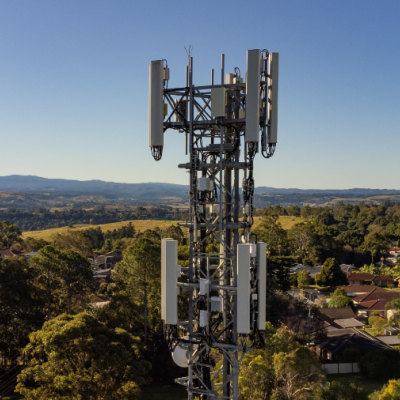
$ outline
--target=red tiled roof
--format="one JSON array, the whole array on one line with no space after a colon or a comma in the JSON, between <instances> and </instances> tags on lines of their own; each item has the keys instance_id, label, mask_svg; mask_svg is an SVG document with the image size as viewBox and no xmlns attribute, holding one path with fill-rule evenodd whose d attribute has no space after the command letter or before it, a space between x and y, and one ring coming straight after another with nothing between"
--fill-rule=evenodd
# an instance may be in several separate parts
<instances>
[{"instance_id":1,"label":"red tiled roof","mask_svg":"<svg viewBox=\"0 0 400 400\"><path fill-rule=\"evenodd\" d=\"M377 275L366 273L354 273L356 274L351 274L348 278L349 282L352 281L372 281L376 276Z\"/></svg>"},{"instance_id":2,"label":"red tiled roof","mask_svg":"<svg viewBox=\"0 0 400 400\"><path fill-rule=\"evenodd\" d=\"M388 299L388 302L389 301L400 296L398 292L392 292L378 287L374 287L374 288L371 292L363 294L353 297L353 301L354 301L360 304L360 303L368 301L383 299Z\"/></svg>"},{"instance_id":3,"label":"red tiled roof","mask_svg":"<svg viewBox=\"0 0 400 400\"><path fill-rule=\"evenodd\" d=\"M10 257L19 255L23 254L19 251L15 250L6 249L4 250L0 250L0 255L4 257L4 256L8 256Z\"/></svg>"},{"instance_id":4,"label":"red tiled roof","mask_svg":"<svg viewBox=\"0 0 400 400\"><path fill-rule=\"evenodd\" d=\"M375 276L375 278L373 278L373 281L393 281L393 279L391 277L387 276Z\"/></svg>"},{"instance_id":5,"label":"red tiled roof","mask_svg":"<svg viewBox=\"0 0 400 400\"><path fill-rule=\"evenodd\" d=\"M330 286L323 288L317 288L318 292L323 293L332 293L338 288L344 289L347 293L368 293L375 289L376 287L377 286L365 285L344 285L342 286ZM383 290L385 289L380 289Z\"/></svg>"},{"instance_id":6,"label":"red tiled roof","mask_svg":"<svg viewBox=\"0 0 400 400\"><path fill-rule=\"evenodd\" d=\"M391 301L390 299L381 299L383 300L378 300L366 301L358 304L360 305L366 309L370 311L374 311L372 310L379 311L383 311L386 309L385 307L387 303Z\"/></svg>"}]
</instances>

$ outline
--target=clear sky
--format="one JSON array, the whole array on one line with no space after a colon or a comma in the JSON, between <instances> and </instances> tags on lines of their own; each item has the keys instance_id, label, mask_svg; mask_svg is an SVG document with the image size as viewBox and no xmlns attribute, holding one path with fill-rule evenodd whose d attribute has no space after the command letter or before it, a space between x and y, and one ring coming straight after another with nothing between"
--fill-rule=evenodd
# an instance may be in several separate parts
<instances>
[{"instance_id":1,"label":"clear sky","mask_svg":"<svg viewBox=\"0 0 400 400\"><path fill-rule=\"evenodd\" d=\"M1 143L0 175L14 174L83 180L96 179L120 182L164 182L188 184L187 174L175 166L185 161L183 136L172 131L166 133L163 160L157 163L152 159L148 145L148 67L151 60L166 58L171 71L170 86L183 86L187 59L184 46L194 45L194 84L209 84L211 67L219 74L221 52L226 54L226 72L232 72L235 65L245 72L247 49L259 48L280 53L280 104L278 146L273 159L265 160L258 154L255 169L256 186L340 189L358 187L400 189L400 74L400 1L336 0L215 1L51 0L2 0L0 4L0 126Z\"/></svg>"}]
</instances>

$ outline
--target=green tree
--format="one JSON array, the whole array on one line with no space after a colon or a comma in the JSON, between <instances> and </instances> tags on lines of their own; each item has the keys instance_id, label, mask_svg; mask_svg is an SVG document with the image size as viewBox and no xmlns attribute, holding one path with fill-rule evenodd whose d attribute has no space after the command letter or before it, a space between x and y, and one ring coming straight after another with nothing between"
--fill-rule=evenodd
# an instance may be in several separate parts
<instances>
[{"instance_id":1,"label":"green tree","mask_svg":"<svg viewBox=\"0 0 400 400\"><path fill-rule=\"evenodd\" d=\"M48 399L86 399L90 400L111 399L138 399L140 392L139 385L145 382L145 377L151 367L150 363L139 358L139 340L122 329L110 329L90 314L83 313L73 316L68 316L64 314L44 324L42 330L30 334L30 343L25 349L25 353L29 358L28 367L24 369L18 377L17 391L27 400Z\"/></svg>"},{"instance_id":2,"label":"green tree","mask_svg":"<svg viewBox=\"0 0 400 400\"><path fill-rule=\"evenodd\" d=\"M300 288L309 287L311 280L310 271L301 271L298 275L297 281L299 289Z\"/></svg>"},{"instance_id":3,"label":"green tree","mask_svg":"<svg viewBox=\"0 0 400 400\"><path fill-rule=\"evenodd\" d=\"M359 247L363 242L363 236L359 233L355 231L352 231L348 230L350 231L345 231L340 233L336 238L337 241L343 245L345 245L350 246L353 252L355 248Z\"/></svg>"},{"instance_id":4,"label":"green tree","mask_svg":"<svg viewBox=\"0 0 400 400\"><path fill-rule=\"evenodd\" d=\"M8 221L0 221L0 240L5 247L8 248L15 242L16 242L20 239L21 233L17 225L14 224Z\"/></svg>"},{"instance_id":5,"label":"green tree","mask_svg":"<svg viewBox=\"0 0 400 400\"><path fill-rule=\"evenodd\" d=\"M375 392L371 398L371 399L375 400L399 400L400 398L400 379L398 380L389 380L388 384L384 386L382 390L378 392Z\"/></svg>"},{"instance_id":6,"label":"green tree","mask_svg":"<svg viewBox=\"0 0 400 400\"><path fill-rule=\"evenodd\" d=\"M277 330L267 322L265 334L265 344L263 349L252 352L246 354L241 364L239 378L239 387L240 399L249 400L280 399L301 399L309 398L312 391L325 382L325 378L316 355L307 348L299 345L293 333L284 328Z\"/></svg>"},{"instance_id":7,"label":"green tree","mask_svg":"<svg viewBox=\"0 0 400 400\"><path fill-rule=\"evenodd\" d=\"M340 296L347 296L347 293L345 289L341 288L337 288L332 294L331 296L332 298Z\"/></svg>"},{"instance_id":8,"label":"green tree","mask_svg":"<svg viewBox=\"0 0 400 400\"><path fill-rule=\"evenodd\" d=\"M369 379L383 380L396 379L400 378L400 352L397 350L378 350L367 354L362 357L359 363L360 372L365 377Z\"/></svg>"},{"instance_id":9,"label":"green tree","mask_svg":"<svg viewBox=\"0 0 400 400\"><path fill-rule=\"evenodd\" d=\"M109 239L106 239L102 250L107 253L113 250L113 244L112 239L108 238Z\"/></svg>"},{"instance_id":10,"label":"green tree","mask_svg":"<svg viewBox=\"0 0 400 400\"><path fill-rule=\"evenodd\" d=\"M180 241L184 236L184 234L180 226L172 225L166 229L162 231L161 232L161 237L164 238L171 238L175 240Z\"/></svg>"},{"instance_id":11,"label":"green tree","mask_svg":"<svg viewBox=\"0 0 400 400\"><path fill-rule=\"evenodd\" d=\"M286 230L284 230L279 222L277 222L277 216L270 216L266 215L262 217L260 224L254 231L257 236L257 240L267 243L267 248L270 252L271 255L281 255L286 253L287 245L288 243Z\"/></svg>"},{"instance_id":12,"label":"green tree","mask_svg":"<svg viewBox=\"0 0 400 400\"><path fill-rule=\"evenodd\" d=\"M320 286L332 286L347 285L348 281L347 277L341 269L339 264L335 258L328 258L324 263L322 267L321 272L316 275L316 284Z\"/></svg>"},{"instance_id":13,"label":"green tree","mask_svg":"<svg viewBox=\"0 0 400 400\"><path fill-rule=\"evenodd\" d=\"M123 260L117 264L113 276L113 280L121 285L126 291L131 293L141 305L143 309L144 333L144 340L147 341L148 333L148 322L149 306L148 301L149 291L154 299L158 302L160 301L160 261L161 246L159 236L146 231L142 234L138 234L130 247L125 250Z\"/></svg>"},{"instance_id":14,"label":"green tree","mask_svg":"<svg viewBox=\"0 0 400 400\"><path fill-rule=\"evenodd\" d=\"M385 307L388 310L395 310L395 312L390 319L389 322L391 325L395 323L398 324L400 323L400 299L394 299L387 303Z\"/></svg>"},{"instance_id":15,"label":"green tree","mask_svg":"<svg viewBox=\"0 0 400 400\"><path fill-rule=\"evenodd\" d=\"M37 251L44 247L44 246L49 245L49 243L43 239L36 239L29 237L25 239L24 240L24 244L26 248L30 251Z\"/></svg>"},{"instance_id":16,"label":"green tree","mask_svg":"<svg viewBox=\"0 0 400 400\"><path fill-rule=\"evenodd\" d=\"M367 391L363 388L358 386L351 382L347 382L333 381L330 386L324 387L320 387L316 388L315 395L315 400L368 400L368 396Z\"/></svg>"},{"instance_id":17,"label":"green tree","mask_svg":"<svg viewBox=\"0 0 400 400\"><path fill-rule=\"evenodd\" d=\"M262 400L270 398L274 390L274 372L272 364L267 359L263 351L257 351L257 350L252 353L248 353L244 358L240 366L239 386L240 396L243 400Z\"/></svg>"},{"instance_id":18,"label":"green tree","mask_svg":"<svg viewBox=\"0 0 400 400\"><path fill-rule=\"evenodd\" d=\"M332 298L331 298L328 304L328 308L353 308L354 306L354 304L350 297L344 296L337 296Z\"/></svg>"},{"instance_id":19,"label":"green tree","mask_svg":"<svg viewBox=\"0 0 400 400\"><path fill-rule=\"evenodd\" d=\"M47 305L47 319L51 319L51 313L52 305L55 294L55 292L61 288L61 277L62 255L53 245L49 245L39 250L38 255L30 258L30 263L36 276L37 276L36 283L39 288L45 292L45 294Z\"/></svg>"},{"instance_id":20,"label":"green tree","mask_svg":"<svg viewBox=\"0 0 400 400\"><path fill-rule=\"evenodd\" d=\"M70 314L71 304L71 299L73 294L83 292L83 290L90 287L93 279L93 267L86 259L74 250L68 250L62 253L62 267L60 271L63 283L65 287L67 295L67 314Z\"/></svg>"},{"instance_id":21,"label":"green tree","mask_svg":"<svg viewBox=\"0 0 400 400\"><path fill-rule=\"evenodd\" d=\"M273 288L279 290L285 291L290 289L290 281L289 268L293 266L295 261L295 257L285 256L268 256L267 261L267 281L270 288L273 281Z\"/></svg>"},{"instance_id":22,"label":"green tree","mask_svg":"<svg viewBox=\"0 0 400 400\"><path fill-rule=\"evenodd\" d=\"M308 247L311 245L313 238L313 231L311 225L308 223L298 223L288 230L288 237L290 246L296 255L297 254L302 261L306 256Z\"/></svg>"},{"instance_id":23,"label":"green tree","mask_svg":"<svg viewBox=\"0 0 400 400\"><path fill-rule=\"evenodd\" d=\"M43 304L35 287L34 283L35 275L24 258L19 258L13 257L5 259L0 258L0 356L4 366L5 360L16 360L15 356L28 342L29 334L33 331L39 329L44 321L43 311Z\"/></svg>"},{"instance_id":24,"label":"green tree","mask_svg":"<svg viewBox=\"0 0 400 400\"><path fill-rule=\"evenodd\" d=\"M374 264L374 257L383 254L385 254L388 248L388 239L382 233L373 231L368 234L364 239L363 248L371 254L372 260L372 264Z\"/></svg>"},{"instance_id":25,"label":"green tree","mask_svg":"<svg viewBox=\"0 0 400 400\"><path fill-rule=\"evenodd\" d=\"M74 250L81 255L86 257L91 256L92 252L91 242L87 235L83 232L78 230L71 230L71 229L62 233L58 233L53 235L52 239L56 248L61 251L70 250Z\"/></svg>"},{"instance_id":26,"label":"green tree","mask_svg":"<svg viewBox=\"0 0 400 400\"><path fill-rule=\"evenodd\" d=\"M309 398L311 393L324 382L326 378L322 371L321 365L315 353L304 347L300 347L289 353L280 352L274 355L273 360L276 378L279 383L278 390L287 400Z\"/></svg>"}]
</instances>

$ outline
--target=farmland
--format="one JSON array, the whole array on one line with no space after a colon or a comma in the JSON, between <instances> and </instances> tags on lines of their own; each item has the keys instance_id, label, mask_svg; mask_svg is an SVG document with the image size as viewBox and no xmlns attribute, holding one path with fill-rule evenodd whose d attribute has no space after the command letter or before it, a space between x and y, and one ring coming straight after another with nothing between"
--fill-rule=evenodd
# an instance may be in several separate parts
<instances>
[{"instance_id":1,"label":"farmland","mask_svg":"<svg viewBox=\"0 0 400 400\"><path fill-rule=\"evenodd\" d=\"M172 225L177 225L178 221L157 220L149 219L143 220L135 220L104 224L95 225L85 224L80 224L76 225L72 228L68 227L55 228L51 229L34 231L27 231L22 234L23 239L30 237L36 239L43 239L50 242L52 236L57 233L61 233L67 230L84 230L90 228L95 228L100 227L103 232L112 231L128 224L131 222L135 228L136 231L143 231L147 229L153 229L157 227L161 229L165 229ZM302 221L303 219L299 217L285 216L280 216L279 221L284 229L290 229L294 224ZM253 228L255 228L261 223L261 217L255 217Z\"/></svg>"}]
</instances>

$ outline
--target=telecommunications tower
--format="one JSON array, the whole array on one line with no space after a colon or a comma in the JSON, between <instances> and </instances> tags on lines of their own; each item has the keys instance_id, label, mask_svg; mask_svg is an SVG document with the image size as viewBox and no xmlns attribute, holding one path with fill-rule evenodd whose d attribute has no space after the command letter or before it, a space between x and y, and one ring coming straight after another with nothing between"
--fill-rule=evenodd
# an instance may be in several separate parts
<instances>
[{"instance_id":1,"label":"telecommunications tower","mask_svg":"<svg viewBox=\"0 0 400 400\"><path fill-rule=\"evenodd\" d=\"M266 305L266 244L258 241L252 233L254 180L253 175L253 161L258 151L267 159L274 154L277 138L279 54L257 49L247 51L247 68L244 80L238 68L225 76L223 54L221 60L221 83L214 83L214 70L211 71L211 85L199 86L193 85L193 58L189 57L184 87L168 88L170 71L166 60L152 61L150 65L149 143L155 161L161 159L164 146L164 131L174 129L185 134L187 162L177 166L188 171L190 178L189 220L178 225L189 229L189 265L185 269L178 266L177 241L170 239L162 239L162 267L161 276L162 318L165 322L164 331L174 360L179 366L188 368L188 376L176 380L188 389L188 399L238 399L238 376L240 360L246 352L263 345L260 331L265 329ZM211 365L214 352L221 358L220 368ZM242 190L242 205L239 187L239 171L243 169ZM219 251L207 252L207 248L214 248L219 242ZM178 300L187 306L178 308Z\"/></svg>"}]
</instances>

